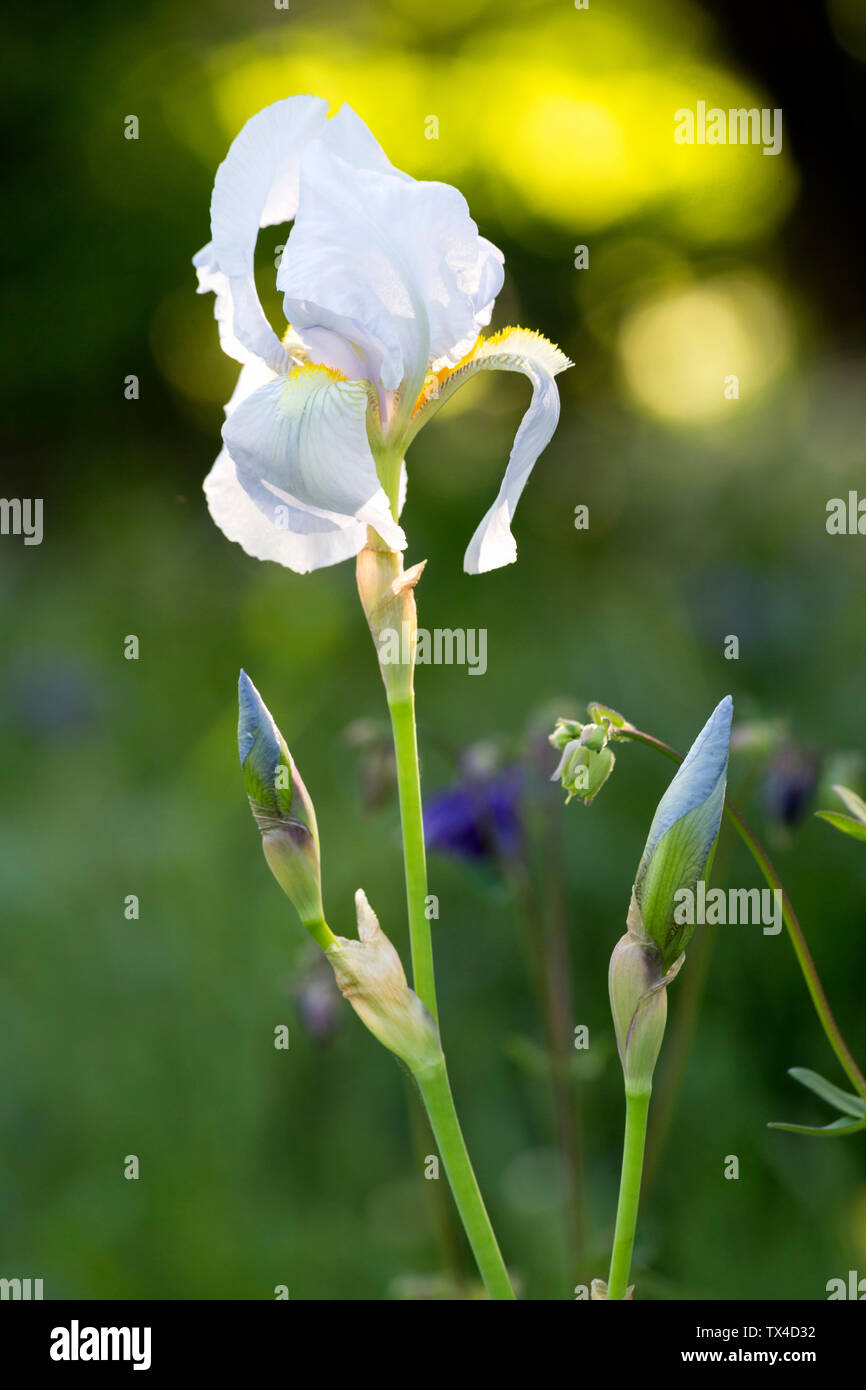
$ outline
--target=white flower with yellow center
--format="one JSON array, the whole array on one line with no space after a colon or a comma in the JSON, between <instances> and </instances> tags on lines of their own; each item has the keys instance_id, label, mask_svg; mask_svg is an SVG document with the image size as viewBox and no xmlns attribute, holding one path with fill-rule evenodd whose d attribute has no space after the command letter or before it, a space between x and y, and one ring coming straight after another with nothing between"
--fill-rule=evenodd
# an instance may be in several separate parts
<instances>
[{"instance_id":1,"label":"white flower with yellow center","mask_svg":"<svg viewBox=\"0 0 866 1390\"><path fill-rule=\"evenodd\" d=\"M222 348L243 366L222 427L224 447L204 485L211 514L224 533L252 555L304 572L351 557L364 547L370 525L394 551L407 545L398 519L405 494L405 453L419 429L452 392L478 370L522 371L532 382L532 400L517 433L499 493L469 543L463 567L471 574L493 569L517 559L510 525L517 501L536 460L554 432L560 407L554 376L571 364L561 351L538 334L514 327L486 339L482 336L503 281L503 253L479 235L462 194L447 184L417 181L393 167L364 123L346 105L330 120L325 100L297 95L267 107L247 121L218 170L211 203L212 241L195 256L200 292L214 292ZM289 327L281 341L264 314L255 286L254 253L260 227L294 222L276 275Z\"/></svg>"}]
</instances>

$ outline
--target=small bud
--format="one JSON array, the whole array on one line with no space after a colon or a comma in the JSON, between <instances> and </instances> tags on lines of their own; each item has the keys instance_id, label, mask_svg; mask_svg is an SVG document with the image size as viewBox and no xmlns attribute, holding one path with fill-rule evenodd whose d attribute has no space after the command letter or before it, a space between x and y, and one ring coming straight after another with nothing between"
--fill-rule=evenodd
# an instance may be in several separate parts
<instances>
[{"instance_id":1,"label":"small bud","mask_svg":"<svg viewBox=\"0 0 866 1390\"><path fill-rule=\"evenodd\" d=\"M400 1056L413 1073L423 1072L439 1064L443 1058L437 1025L418 996L409 988L399 955L380 927L378 920L361 889L355 895L359 940L336 937L337 944L327 947L326 956L333 967L339 988L371 1033L387 1048Z\"/></svg>"},{"instance_id":2,"label":"small bud","mask_svg":"<svg viewBox=\"0 0 866 1390\"><path fill-rule=\"evenodd\" d=\"M240 759L251 808L261 834L265 858L278 883L297 909L302 922L323 946L333 938L324 926L321 887L319 840L313 804L278 728L250 678L242 670L239 681L239 715L238 738Z\"/></svg>"},{"instance_id":3,"label":"small bud","mask_svg":"<svg viewBox=\"0 0 866 1390\"><path fill-rule=\"evenodd\" d=\"M588 806L610 776L616 759L606 743L604 731L597 725L585 725L578 737L565 744L559 763L550 780L559 780L567 794L567 803L576 796Z\"/></svg>"},{"instance_id":4,"label":"small bud","mask_svg":"<svg viewBox=\"0 0 866 1390\"><path fill-rule=\"evenodd\" d=\"M584 726L581 722L574 719L570 719L559 717L556 722L555 728L549 736L549 743L558 750L562 750L574 740L578 740Z\"/></svg>"},{"instance_id":5,"label":"small bud","mask_svg":"<svg viewBox=\"0 0 866 1390\"><path fill-rule=\"evenodd\" d=\"M635 727L620 714L612 709L597 702L591 702L587 707L590 723L584 724L575 719L562 717L558 718L553 732L549 735L549 742L556 748L562 751L573 739L579 739L585 734L584 745L592 747L593 751L598 751L609 743L623 738L626 732L636 732Z\"/></svg>"},{"instance_id":6,"label":"small bud","mask_svg":"<svg viewBox=\"0 0 866 1390\"><path fill-rule=\"evenodd\" d=\"M662 1043L667 1017L667 986L678 972L685 957L681 955L667 972L663 971L661 953L655 945L646 943L633 929L640 926L635 918L636 906L633 898L629 919L629 929L614 948L609 965L609 993L618 1049L627 1090L647 1091L651 1088L653 1072Z\"/></svg>"},{"instance_id":7,"label":"small bud","mask_svg":"<svg viewBox=\"0 0 866 1390\"><path fill-rule=\"evenodd\" d=\"M616 737L617 731L634 731L636 727L617 711L598 702L592 702L587 706L590 719L605 726L609 738Z\"/></svg>"},{"instance_id":8,"label":"small bud","mask_svg":"<svg viewBox=\"0 0 866 1390\"><path fill-rule=\"evenodd\" d=\"M678 959L694 931L694 924L675 923L676 894L686 888L694 890L698 879L702 878L717 837L724 803L732 711L731 697L724 697L693 744L659 804L638 869L634 887L634 898L637 910L636 928L646 942L654 942L661 952L663 971Z\"/></svg>"}]
</instances>

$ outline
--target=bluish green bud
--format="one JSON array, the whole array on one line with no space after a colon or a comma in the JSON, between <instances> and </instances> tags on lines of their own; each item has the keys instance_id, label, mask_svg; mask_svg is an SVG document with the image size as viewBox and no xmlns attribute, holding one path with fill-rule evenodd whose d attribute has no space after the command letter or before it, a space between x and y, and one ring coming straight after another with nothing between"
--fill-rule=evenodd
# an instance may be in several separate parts
<instances>
[{"instance_id":1,"label":"bluish green bud","mask_svg":"<svg viewBox=\"0 0 866 1390\"><path fill-rule=\"evenodd\" d=\"M239 682L239 715L238 738L240 759L251 809L261 834L265 858L278 883L297 909L302 922L324 947L334 939L324 926L321 885L319 840L313 804L281 734L257 690L245 672L241 671Z\"/></svg>"},{"instance_id":2,"label":"bluish green bud","mask_svg":"<svg viewBox=\"0 0 866 1390\"><path fill-rule=\"evenodd\" d=\"M645 941L654 943L661 953L663 971L667 970L685 948L696 925L676 922L677 894L686 889L694 891L698 880L702 878L717 838L724 804L732 712L732 698L726 697L719 704L693 744L657 808L634 884L634 933Z\"/></svg>"}]
</instances>

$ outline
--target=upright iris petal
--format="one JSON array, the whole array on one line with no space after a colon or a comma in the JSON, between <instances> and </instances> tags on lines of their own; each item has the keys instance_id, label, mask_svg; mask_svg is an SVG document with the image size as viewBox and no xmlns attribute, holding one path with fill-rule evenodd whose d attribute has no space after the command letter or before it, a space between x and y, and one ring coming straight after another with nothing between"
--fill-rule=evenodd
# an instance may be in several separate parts
<instances>
[{"instance_id":1,"label":"upright iris petal","mask_svg":"<svg viewBox=\"0 0 866 1390\"><path fill-rule=\"evenodd\" d=\"M304 329L328 328L354 345L377 369L377 385L394 392L405 382L413 402L428 370L456 364L474 344L482 327L489 323L494 300L503 280L502 253L480 237L461 193L445 184L415 182L393 168L355 168L322 142L314 142L304 154L298 216L287 243L277 277L287 318L303 337Z\"/></svg>"}]
</instances>

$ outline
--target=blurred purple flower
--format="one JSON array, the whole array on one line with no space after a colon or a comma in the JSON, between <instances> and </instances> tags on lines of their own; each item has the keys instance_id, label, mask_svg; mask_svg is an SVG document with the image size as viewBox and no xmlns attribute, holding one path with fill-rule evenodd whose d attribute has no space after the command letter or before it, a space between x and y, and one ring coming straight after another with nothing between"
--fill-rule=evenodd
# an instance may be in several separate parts
<instances>
[{"instance_id":1,"label":"blurred purple flower","mask_svg":"<svg viewBox=\"0 0 866 1390\"><path fill-rule=\"evenodd\" d=\"M521 795L523 787L523 769L515 764L495 775L466 778L451 788L429 798L424 805L425 840L428 849L458 858L477 860L511 859L521 850L523 838L521 811Z\"/></svg>"},{"instance_id":2,"label":"blurred purple flower","mask_svg":"<svg viewBox=\"0 0 866 1390\"><path fill-rule=\"evenodd\" d=\"M770 761L764 773L762 790L765 813L770 821L788 828L796 826L803 817L814 794L820 773L820 758L814 750L788 743L780 748Z\"/></svg>"}]
</instances>

